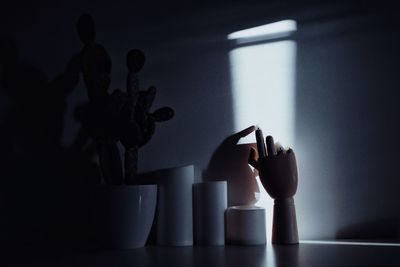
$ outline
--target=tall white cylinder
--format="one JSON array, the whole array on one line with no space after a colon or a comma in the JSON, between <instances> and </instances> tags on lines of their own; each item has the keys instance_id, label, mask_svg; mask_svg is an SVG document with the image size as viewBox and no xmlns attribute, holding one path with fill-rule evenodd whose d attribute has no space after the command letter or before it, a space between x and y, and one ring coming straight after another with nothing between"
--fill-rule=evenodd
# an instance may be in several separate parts
<instances>
[{"instance_id":1,"label":"tall white cylinder","mask_svg":"<svg viewBox=\"0 0 400 267\"><path fill-rule=\"evenodd\" d=\"M193 215L194 223L194 234L195 244L200 245L225 245L225 227L224 223L225 211L227 207L227 181L210 181L208 182L203 182L194 184L193 189L193 203L194 211Z\"/></svg>"},{"instance_id":2,"label":"tall white cylinder","mask_svg":"<svg viewBox=\"0 0 400 267\"><path fill-rule=\"evenodd\" d=\"M187 166L179 167L159 170L152 173L151 180L158 184L158 194L157 207L156 228L157 244L167 246L189 246L193 245L193 229L192 206L192 188L194 180L194 168L192 164Z\"/></svg>"}]
</instances>

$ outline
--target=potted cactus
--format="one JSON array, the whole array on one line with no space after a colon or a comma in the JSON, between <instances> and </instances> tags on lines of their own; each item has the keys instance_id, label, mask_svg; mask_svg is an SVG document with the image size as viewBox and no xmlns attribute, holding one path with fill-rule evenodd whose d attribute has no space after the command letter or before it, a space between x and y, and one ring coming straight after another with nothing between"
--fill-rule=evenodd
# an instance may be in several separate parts
<instances>
[{"instance_id":1,"label":"potted cactus","mask_svg":"<svg viewBox=\"0 0 400 267\"><path fill-rule=\"evenodd\" d=\"M95 144L99 158L100 167L105 186L99 187L97 198L97 226L100 232L101 241L107 246L121 248L130 248L143 246L149 233L152 223L156 205L157 185L139 185L137 179L138 150L150 140L154 133L156 123L169 120L175 115L171 107L164 107L152 112L150 111L156 94L156 87L151 87L143 92L139 87L139 73L145 64L145 57L143 52L137 49L130 50L127 56L127 64L128 72L125 92L117 88L110 95L108 91L110 84L111 60L109 55L103 46L95 42L95 25L91 15L83 15L78 19L77 28L80 39L84 45L81 54L83 79L87 90L87 94L90 101L85 109L87 113L84 127ZM122 164L118 143L122 144L124 151L124 164Z\"/></svg>"},{"instance_id":2,"label":"potted cactus","mask_svg":"<svg viewBox=\"0 0 400 267\"><path fill-rule=\"evenodd\" d=\"M138 149L147 143L155 133L155 123L170 120L174 115L173 109L169 107L163 107L151 113L150 109L156 96L156 88L153 86L144 91L139 90L139 79L138 75L145 62L145 57L143 52L137 49L130 50L127 56L128 75L125 93L119 89L114 90L110 95L108 91L110 83L111 61L110 57L102 45L95 43L95 28L93 19L88 15L81 15L77 27L80 38L84 45L81 53L83 77L90 102L88 110L90 119L87 126L90 135L96 144L102 173L105 183L114 185L129 184L136 184L135 179L137 172ZM117 144L119 142L124 146L124 172L122 172L120 155Z\"/></svg>"}]
</instances>

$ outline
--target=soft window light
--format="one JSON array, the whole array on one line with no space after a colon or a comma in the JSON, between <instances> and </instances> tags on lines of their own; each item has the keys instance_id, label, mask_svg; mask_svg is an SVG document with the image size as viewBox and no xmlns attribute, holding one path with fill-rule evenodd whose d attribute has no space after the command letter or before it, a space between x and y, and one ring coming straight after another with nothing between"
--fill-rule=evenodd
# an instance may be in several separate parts
<instances>
[{"instance_id":1,"label":"soft window light","mask_svg":"<svg viewBox=\"0 0 400 267\"><path fill-rule=\"evenodd\" d=\"M231 50L229 54L230 61L235 132L239 131L251 125L258 125L263 130L265 135L271 135L284 146L294 147L295 90L296 42L287 38L281 39L296 30L296 22L291 19L282 21L240 31L229 34L228 39L237 41L238 44L247 43ZM266 208L267 240L271 241L272 212L273 200L267 195L258 178L257 179L261 193L257 205ZM242 139L240 143L251 143L255 142L254 134ZM256 40L258 44L250 44Z\"/></svg>"},{"instance_id":2,"label":"soft window light","mask_svg":"<svg viewBox=\"0 0 400 267\"><path fill-rule=\"evenodd\" d=\"M286 37L290 35L297 30L297 25L296 21L292 20L284 20L272 23L247 29L234 32L228 35L227 38L230 40L235 40L239 41L239 43L247 41L252 41L252 39L256 39L253 41L256 41L261 38L265 40L267 39L280 38Z\"/></svg>"}]
</instances>

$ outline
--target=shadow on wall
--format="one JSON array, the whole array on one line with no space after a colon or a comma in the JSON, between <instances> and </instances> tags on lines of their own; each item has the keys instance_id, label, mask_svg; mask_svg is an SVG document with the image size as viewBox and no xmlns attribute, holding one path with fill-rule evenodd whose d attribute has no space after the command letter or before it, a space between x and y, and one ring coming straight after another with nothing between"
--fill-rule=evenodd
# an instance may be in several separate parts
<instances>
[{"instance_id":1,"label":"shadow on wall","mask_svg":"<svg viewBox=\"0 0 400 267\"><path fill-rule=\"evenodd\" d=\"M394 236L393 221L385 218L399 218L398 207L399 200L398 157L399 145L398 138L400 131L398 120L400 109L398 104L399 98L399 85L398 64L400 60L398 27L392 23L390 16L382 14L371 17L362 17L347 21L338 20L325 24L300 25L297 50L296 133L296 148L299 158L301 178L298 197L299 201L299 231L304 239L362 237L369 238ZM371 147L372 142L376 141L378 145ZM370 227L371 233L365 231ZM340 229L344 224L349 226Z\"/></svg>"},{"instance_id":2,"label":"shadow on wall","mask_svg":"<svg viewBox=\"0 0 400 267\"><path fill-rule=\"evenodd\" d=\"M4 206L9 236L14 240L25 239L53 240L74 238L73 234L82 231L78 218L85 212L77 190L85 184L94 182L99 178L96 165L92 161L93 151L92 147L80 147L77 143L70 147L61 146L61 140L64 124L64 114L67 107L66 98L79 83L80 61L79 54L72 56L64 70L52 80L48 79L43 71L32 65L26 64L20 56L17 46L13 38L0 37L0 88L11 104L11 108L2 116L0 138L1 145L0 156L2 167L0 171L0 189L4 195ZM76 117L79 121L79 111Z\"/></svg>"},{"instance_id":3,"label":"shadow on wall","mask_svg":"<svg viewBox=\"0 0 400 267\"><path fill-rule=\"evenodd\" d=\"M400 240L400 220L397 218L381 218L383 219L374 220L352 224L342 228L337 231L335 237L337 239L358 239L371 240L375 239L384 240Z\"/></svg>"},{"instance_id":4,"label":"shadow on wall","mask_svg":"<svg viewBox=\"0 0 400 267\"><path fill-rule=\"evenodd\" d=\"M255 148L255 144L238 144L240 139L254 132L255 128L256 127L252 126L227 137L217 148L214 152L210 160L207 168L203 173L203 181L213 181L226 180L228 189L228 206L245 205L254 204L256 201L255 193L260 192L256 181L257 171L252 169L248 164L248 159L251 147Z\"/></svg>"}]
</instances>

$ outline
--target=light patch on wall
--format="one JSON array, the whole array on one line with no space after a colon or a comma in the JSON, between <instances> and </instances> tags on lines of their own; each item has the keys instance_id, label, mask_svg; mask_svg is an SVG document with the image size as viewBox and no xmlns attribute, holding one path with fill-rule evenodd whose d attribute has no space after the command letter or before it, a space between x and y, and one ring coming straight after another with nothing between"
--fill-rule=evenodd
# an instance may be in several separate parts
<instances>
[{"instance_id":1,"label":"light patch on wall","mask_svg":"<svg viewBox=\"0 0 400 267\"><path fill-rule=\"evenodd\" d=\"M236 130L240 130L252 125L256 125L260 126L265 135L271 135L285 146L292 146L293 142L295 102L294 89L295 61L296 45L294 41L289 40L238 48L231 51L230 56L233 95L234 119ZM250 136L241 141L244 142L254 142L254 136Z\"/></svg>"},{"instance_id":2,"label":"light patch on wall","mask_svg":"<svg viewBox=\"0 0 400 267\"><path fill-rule=\"evenodd\" d=\"M295 97L295 71L296 43L291 40L282 40L280 41L246 46L233 49L230 53L230 62L232 82L233 100L234 120L235 130L239 131L251 125L258 125L263 131L265 136L272 135L276 141L281 143L284 147L288 146L293 148L294 142ZM263 188L257 177L261 193L257 205L266 208L267 220L267 239L270 243L272 220L273 200L269 197ZM254 143L255 139L254 135L241 139L241 143ZM229 38L241 36L237 33L229 34ZM251 38L256 37L252 34Z\"/></svg>"},{"instance_id":3,"label":"light patch on wall","mask_svg":"<svg viewBox=\"0 0 400 267\"><path fill-rule=\"evenodd\" d=\"M297 25L296 21L292 20L284 20L268 24L247 29L234 32L228 35L227 38L229 40L235 40L239 44L252 42L257 41L265 40L269 40L277 38L281 38L289 36L297 30Z\"/></svg>"}]
</instances>

